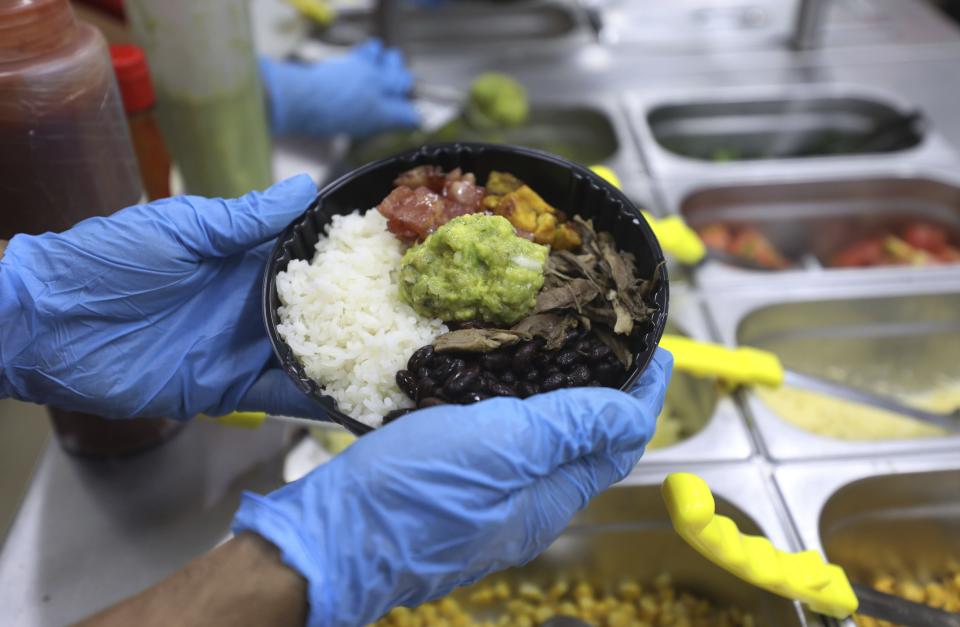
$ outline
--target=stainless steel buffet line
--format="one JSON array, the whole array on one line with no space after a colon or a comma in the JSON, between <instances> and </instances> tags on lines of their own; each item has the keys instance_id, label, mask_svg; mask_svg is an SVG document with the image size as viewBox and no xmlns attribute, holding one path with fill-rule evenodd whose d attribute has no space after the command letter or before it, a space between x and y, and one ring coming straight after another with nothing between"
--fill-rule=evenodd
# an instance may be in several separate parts
<instances>
[{"instance_id":1,"label":"stainless steel buffet line","mask_svg":"<svg viewBox=\"0 0 960 627\"><path fill-rule=\"evenodd\" d=\"M504 69L529 86L535 117L560 134L570 125L588 128L594 151L624 179L626 192L656 214L681 214L687 219L749 209L758 221L776 212L763 206L778 198L802 220L852 203L852 197L901 198L914 211L960 217L960 116L955 113L960 87L953 78L960 56L958 32L916 1L837 2L840 17L827 28L822 50L797 56L781 45L790 12L773 7L789 3L759 2L751 15L700 14L697 2L670 2L676 8L632 31L624 27L636 2L595 2L605 20L598 44L584 23L547 12L554 37L519 46L472 44L459 54L429 55L444 46L425 25L406 32L417 71L462 88L479 69ZM706 591L752 612L760 625L816 625L824 622L798 605L746 585L705 562L672 533L657 485L668 472L682 470L700 473L718 496L718 509L745 531L764 534L785 550L820 549L858 578L904 554L941 566L950 550L960 559L960 436L869 442L823 437L789 425L753 394L721 394L712 385L684 379L694 433L677 444L649 452L628 480L596 500L532 568L503 575L516 580L551 568L588 569L602 585L624 575L642 581L670 571L678 585ZM224 539L241 489L268 491L282 482L291 431L278 423L247 431L196 421L165 446L135 458L106 462L77 461L50 444L0 555L0 613L8 623L30 627L66 624L147 586ZM677 331L704 340L782 347L799 330L823 345L825 337L850 339L852 327L865 326L882 309L888 327L910 328L960 317L960 268L835 270L794 270L770 275L709 263L687 275L672 267L671 321ZM689 134L717 119L738 123L737 108L759 110L769 133L780 130L799 98L817 115L858 124L874 115L923 109L929 122L918 142L902 151L880 155L711 163L679 156L663 146L664 136ZM915 372L917 385L945 363L956 363L958 334L927 335L915 348L930 355L930 371ZM895 345L848 355L850 369L902 357ZM685 38L672 48L656 38L665 23ZM708 39L682 12L722 26ZM280 156L298 166L311 163L300 146ZM817 351L796 350L785 357L816 366ZM690 116L692 102L708 119Z\"/></svg>"}]
</instances>

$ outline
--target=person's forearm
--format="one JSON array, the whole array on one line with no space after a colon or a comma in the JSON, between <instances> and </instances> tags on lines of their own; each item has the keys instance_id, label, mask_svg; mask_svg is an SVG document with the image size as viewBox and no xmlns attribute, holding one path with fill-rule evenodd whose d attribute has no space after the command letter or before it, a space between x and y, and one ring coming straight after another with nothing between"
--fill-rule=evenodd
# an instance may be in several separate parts
<instances>
[{"instance_id":1,"label":"person's forearm","mask_svg":"<svg viewBox=\"0 0 960 627\"><path fill-rule=\"evenodd\" d=\"M226 626L237 627L269 625L273 627L303 627L307 618L306 582L299 574L284 565L276 548L256 534L244 533L198 559L149 589L79 623L79 627L126 627L133 624L139 627L196 626Z\"/></svg>"}]
</instances>

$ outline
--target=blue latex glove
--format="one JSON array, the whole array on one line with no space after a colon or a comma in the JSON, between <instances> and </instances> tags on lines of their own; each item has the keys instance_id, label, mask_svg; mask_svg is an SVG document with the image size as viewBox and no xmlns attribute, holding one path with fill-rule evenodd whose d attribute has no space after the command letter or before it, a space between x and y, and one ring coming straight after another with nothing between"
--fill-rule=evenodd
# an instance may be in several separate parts
<instances>
[{"instance_id":1,"label":"blue latex glove","mask_svg":"<svg viewBox=\"0 0 960 627\"><path fill-rule=\"evenodd\" d=\"M406 68L400 51L385 47L377 40L371 40L339 58L310 64L279 62L264 58L260 60L261 75L268 95L271 125L275 134L282 135L302 134L318 137L327 137L339 134L361 137L392 129L419 127L420 117L408 96L413 86L413 77Z\"/></svg>"},{"instance_id":2,"label":"blue latex glove","mask_svg":"<svg viewBox=\"0 0 960 627\"><path fill-rule=\"evenodd\" d=\"M354 627L370 623L396 605L413 606L449 593L453 588L472 583L488 573L527 562L547 547L590 499L631 472L653 433L674 361L670 353L661 349L629 395L609 388L584 388L551 392L524 400L499 398L467 406L442 406L412 413L360 439L340 455L302 479L264 497L246 494L235 519L234 532L254 531L278 546L286 563L307 578L311 626Z\"/></svg>"},{"instance_id":3,"label":"blue latex glove","mask_svg":"<svg viewBox=\"0 0 960 627\"><path fill-rule=\"evenodd\" d=\"M13 237L0 264L0 397L8 397L111 417L162 416L187 419L201 412L220 416L237 409L322 418L323 410L297 390L282 371L271 368L273 356L262 322L260 284L265 261L277 234L304 211L317 192L310 177L302 175L233 201L186 196L130 207L107 218L87 219L63 233Z\"/></svg>"}]
</instances>

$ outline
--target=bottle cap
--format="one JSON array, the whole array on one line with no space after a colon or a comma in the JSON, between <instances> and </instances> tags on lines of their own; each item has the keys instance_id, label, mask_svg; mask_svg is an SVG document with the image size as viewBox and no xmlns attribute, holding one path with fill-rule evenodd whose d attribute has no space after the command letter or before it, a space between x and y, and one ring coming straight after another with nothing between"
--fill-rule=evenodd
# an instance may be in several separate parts
<instances>
[{"instance_id":1,"label":"bottle cap","mask_svg":"<svg viewBox=\"0 0 960 627\"><path fill-rule=\"evenodd\" d=\"M155 96L144 52L138 47L131 44L111 44L110 51L112 60L125 108L127 113L135 113L152 107L155 102Z\"/></svg>"}]
</instances>

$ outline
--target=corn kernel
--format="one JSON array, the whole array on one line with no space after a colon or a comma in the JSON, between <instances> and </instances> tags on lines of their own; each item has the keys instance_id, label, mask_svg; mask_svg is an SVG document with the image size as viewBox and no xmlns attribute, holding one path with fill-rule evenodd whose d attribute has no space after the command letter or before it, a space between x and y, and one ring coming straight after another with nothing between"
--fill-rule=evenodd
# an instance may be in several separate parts
<instances>
[{"instance_id":1,"label":"corn kernel","mask_svg":"<svg viewBox=\"0 0 960 627\"><path fill-rule=\"evenodd\" d=\"M618 588L618 592L620 597L625 600L630 601L638 599L642 593L642 589L640 585L634 581L628 581L621 582Z\"/></svg>"},{"instance_id":2,"label":"corn kernel","mask_svg":"<svg viewBox=\"0 0 960 627\"><path fill-rule=\"evenodd\" d=\"M518 589L518 595L524 599L531 602L538 603L544 600L545 596L540 587L531 583L525 583L521 583Z\"/></svg>"},{"instance_id":3,"label":"corn kernel","mask_svg":"<svg viewBox=\"0 0 960 627\"><path fill-rule=\"evenodd\" d=\"M573 593L574 598L577 599L588 597L593 597L594 593L592 586L586 582L580 582L575 586Z\"/></svg>"}]
</instances>

